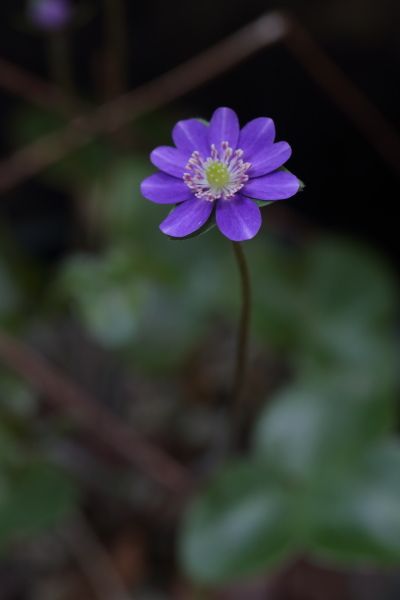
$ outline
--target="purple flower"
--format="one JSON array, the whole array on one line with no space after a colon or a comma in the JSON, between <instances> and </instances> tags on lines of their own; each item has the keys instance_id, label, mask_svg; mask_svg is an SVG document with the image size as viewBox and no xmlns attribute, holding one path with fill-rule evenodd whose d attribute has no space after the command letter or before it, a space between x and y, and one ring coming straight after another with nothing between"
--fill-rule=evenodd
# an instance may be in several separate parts
<instances>
[{"instance_id":1,"label":"purple flower","mask_svg":"<svg viewBox=\"0 0 400 600\"><path fill-rule=\"evenodd\" d=\"M60 29L67 25L71 18L72 14L72 9L70 0L33 0L28 7L28 16L31 22L36 26L42 29L50 31Z\"/></svg>"},{"instance_id":2,"label":"purple flower","mask_svg":"<svg viewBox=\"0 0 400 600\"><path fill-rule=\"evenodd\" d=\"M209 125L195 118L178 122L173 129L172 137L176 147L162 146L153 150L150 157L153 164L161 171L145 179L141 185L142 196L156 203L177 205L160 225L161 231L169 236L179 238L188 236L204 226L214 213L217 226L226 237L233 241L243 241L253 238L260 229L262 221L260 209L256 200L271 201L289 198L299 191L300 181L290 172L281 168L291 155L291 147L285 142L275 143L275 127L272 119L261 117L251 121L240 130L237 114L231 109L223 107L215 110Z\"/></svg>"}]
</instances>

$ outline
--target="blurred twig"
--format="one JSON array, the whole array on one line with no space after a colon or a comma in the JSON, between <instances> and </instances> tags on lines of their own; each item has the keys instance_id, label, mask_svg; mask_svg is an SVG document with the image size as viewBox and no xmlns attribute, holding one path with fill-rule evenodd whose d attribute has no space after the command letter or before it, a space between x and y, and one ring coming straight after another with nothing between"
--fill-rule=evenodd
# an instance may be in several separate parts
<instances>
[{"instance_id":1,"label":"blurred twig","mask_svg":"<svg viewBox=\"0 0 400 600\"><path fill-rule=\"evenodd\" d=\"M90 525L83 515L79 514L75 516L74 520L68 523L68 527L62 531L61 536L68 546L70 552L96 596L100 600L129 600L132 598L126 589L124 583L115 568L110 556L97 538Z\"/></svg>"},{"instance_id":2,"label":"blurred twig","mask_svg":"<svg viewBox=\"0 0 400 600\"><path fill-rule=\"evenodd\" d=\"M77 112L82 110L82 105L78 103L77 99L70 97L55 85L48 83L33 75L21 68L1 58L0 59L0 87L13 94L22 98L29 103L51 111L57 114L68 117L73 117Z\"/></svg>"},{"instance_id":3,"label":"blurred twig","mask_svg":"<svg viewBox=\"0 0 400 600\"><path fill-rule=\"evenodd\" d=\"M125 126L131 121L160 107L178 98L228 70L261 49L282 39L286 31L286 20L279 12L262 16L232 35L191 59L162 75L158 78L137 88L131 92L101 106L89 113L80 115L73 119L67 127L44 137L25 147L0 164L0 192L4 192L55 163L71 152L90 142L94 136L113 133Z\"/></svg>"},{"instance_id":4,"label":"blurred twig","mask_svg":"<svg viewBox=\"0 0 400 600\"><path fill-rule=\"evenodd\" d=\"M186 469L161 449L150 443L102 406L85 391L63 374L46 359L31 348L0 330L0 361L24 379L58 409L66 414L97 439L107 446L123 459L129 462L156 482L173 492L180 493L190 488L190 477Z\"/></svg>"},{"instance_id":5,"label":"blurred twig","mask_svg":"<svg viewBox=\"0 0 400 600\"><path fill-rule=\"evenodd\" d=\"M292 17L281 12L273 12L262 16L229 37L150 82L91 111L77 116L64 128L42 138L17 151L14 155L0 163L0 193L8 190L40 172L91 141L96 135L113 134L135 119L165 105L223 73L269 45L286 40L287 47L304 66L318 84L329 92L335 102L348 116L381 155L396 171L400 171L399 157L400 141L393 127L384 116L365 95Z\"/></svg>"},{"instance_id":6,"label":"blurred twig","mask_svg":"<svg viewBox=\"0 0 400 600\"><path fill-rule=\"evenodd\" d=\"M106 32L107 46L105 50L105 75L106 99L110 99L125 92L127 88L126 65L127 49L126 12L127 8L123 0L104 0L103 4L104 18L104 23Z\"/></svg>"},{"instance_id":7,"label":"blurred twig","mask_svg":"<svg viewBox=\"0 0 400 600\"><path fill-rule=\"evenodd\" d=\"M381 156L396 172L400 174L400 138L395 128L362 91L327 54L302 25L292 18L288 17L289 28L288 33L284 38L284 42L288 48L316 82L326 91L336 104L348 117Z\"/></svg>"}]
</instances>

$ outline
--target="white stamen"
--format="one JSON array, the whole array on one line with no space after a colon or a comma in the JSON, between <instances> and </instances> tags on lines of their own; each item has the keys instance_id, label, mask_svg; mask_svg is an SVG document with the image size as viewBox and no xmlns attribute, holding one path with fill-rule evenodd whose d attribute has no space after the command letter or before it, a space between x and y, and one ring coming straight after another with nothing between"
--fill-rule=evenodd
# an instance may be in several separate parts
<instances>
[{"instance_id":1,"label":"white stamen","mask_svg":"<svg viewBox=\"0 0 400 600\"><path fill-rule=\"evenodd\" d=\"M242 161L243 150L239 149L233 150L227 141L221 142L221 149L219 152L214 144L211 145L211 155L204 160L201 155L197 150L193 152L187 164L183 179L186 184L194 193L196 197L211 201L221 198L228 199L234 196L244 185L248 180L248 176L246 173L251 166L251 163Z\"/></svg>"}]
</instances>

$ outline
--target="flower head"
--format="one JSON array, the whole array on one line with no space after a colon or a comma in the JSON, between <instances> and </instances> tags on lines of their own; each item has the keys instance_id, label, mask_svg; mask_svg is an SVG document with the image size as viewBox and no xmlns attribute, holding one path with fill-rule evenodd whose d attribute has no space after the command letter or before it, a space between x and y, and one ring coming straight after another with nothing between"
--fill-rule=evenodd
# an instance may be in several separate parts
<instances>
[{"instance_id":1,"label":"flower head","mask_svg":"<svg viewBox=\"0 0 400 600\"><path fill-rule=\"evenodd\" d=\"M72 14L72 9L70 0L34 0L30 2L28 9L28 16L30 20L36 27L50 31L60 29L67 25L71 18Z\"/></svg>"},{"instance_id":2,"label":"flower head","mask_svg":"<svg viewBox=\"0 0 400 600\"><path fill-rule=\"evenodd\" d=\"M240 130L237 114L231 109L223 107L214 111L209 125L195 118L178 122L173 129L172 136L175 147L163 146L157 148L150 154L151 162L162 171L152 175L141 183L141 192L144 197L156 203L177 205L160 225L161 231L169 236L179 238L188 236L204 226L213 215L220 230L229 240L242 241L253 238L259 230L262 222L260 208L256 201L271 201L289 198L299 191L300 181L291 173L282 167L291 155L291 147L285 142L275 143L275 128L272 119L261 117L251 121Z\"/></svg>"}]
</instances>

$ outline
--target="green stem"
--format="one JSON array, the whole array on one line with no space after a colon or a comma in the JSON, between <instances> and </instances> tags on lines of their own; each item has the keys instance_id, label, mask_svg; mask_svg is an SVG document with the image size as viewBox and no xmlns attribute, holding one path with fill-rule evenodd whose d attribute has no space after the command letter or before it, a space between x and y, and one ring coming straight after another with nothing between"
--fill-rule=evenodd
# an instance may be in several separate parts
<instances>
[{"instance_id":1,"label":"green stem","mask_svg":"<svg viewBox=\"0 0 400 600\"><path fill-rule=\"evenodd\" d=\"M242 400L247 368L248 356L248 346L249 332L251 313L251 288L249 271L242 245L233 241L233 248L240 276L241 294L241 312L239 326L235 365L232 394L233 408L236 428L240 430L242 422L243 412Z\"/></svg>"}]
</instances>

